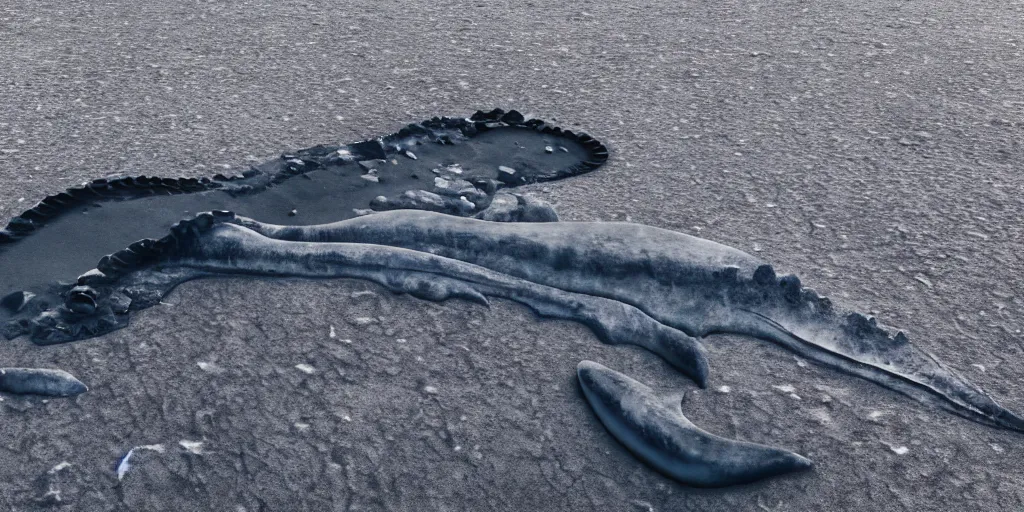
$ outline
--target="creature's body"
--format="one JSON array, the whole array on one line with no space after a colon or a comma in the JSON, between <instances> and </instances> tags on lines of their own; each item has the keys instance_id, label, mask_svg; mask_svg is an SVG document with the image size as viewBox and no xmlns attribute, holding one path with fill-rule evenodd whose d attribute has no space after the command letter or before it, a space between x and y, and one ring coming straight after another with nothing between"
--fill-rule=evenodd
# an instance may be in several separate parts
<instances>
[{"instance_id":1,"label":"creature's body","mask_svg":"<svg viewBox=\"0 0 1024 512\"><path fill-rule=\"evenodd\" d=\"M1024 420L999 406L981 391L908 342L904 335L879 326L873 318L845 311L801 284L795 276L777 277L772 267L743 252L710 241L662 229L625 223L492 223L414 211L394 211L321 226L268 226L246 219L237 222L273 240L320 242L325 252L333 249L330 243L358 243L405 248L477 265L503 274L564 291L614 300L638 309L657 322L697 338L713 333L742 334L773 341L807 358L832 366L981 422L1024 431ZM704 368L704 363L681 367ZM701 384L702 376L689 372Z\"/></svg>"},{"instance_id":2,"label":"creature's body","mask_svg":"<svg viewBox=\"0 0 1024 512\"><path fill-rule=\"evenodd\" d=\"M743 334L775 342L807 358L869 380L976 421L1003 428L1024 430L1024 421L926 353L912 346L903 334L878 325L873 318L846 311L802 285L795 276L777 277L771 266L739 250L672 231L624 223L514 222L555 220L554 212L540 203L465 184L451 188L453 179L434 180L438 193L423 191L373 199L377 213L326 224L291 226L264 223L225 211L208 212L177 224L166 237L141 240L105 258L73 284L19 292L3 304L14 316L8 335L28 333L40 344L63 342L98 335L126 325L129 313L151 306L181 282L207 276L231 274L368 279L396 291L431 300L459 297L486 304L488 297L500 297L526 304L540 315L581 321L606 342L637 344L657 354L704 387L709 370L699 338L715 333ZM720 439L695 429L676 408L655 407L649 388L600 366L580 365L581 386L599 417L617 438L659 470L694 485L727 485L807 467L806 460L788 452ZM438 201L450 189L461 195ZM46 303L59 295L63 305ZM587 136L583 143L603 148Z\"/></svg>"}]
</instances>

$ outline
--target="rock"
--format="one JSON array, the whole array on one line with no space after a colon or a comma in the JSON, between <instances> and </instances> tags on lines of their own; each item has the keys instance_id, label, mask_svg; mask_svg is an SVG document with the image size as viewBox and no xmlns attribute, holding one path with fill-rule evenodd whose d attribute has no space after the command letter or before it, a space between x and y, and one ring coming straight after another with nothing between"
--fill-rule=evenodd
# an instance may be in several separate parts
<instances>
[{"instance_id":1,"label":"rock","mask_svg":"<svg viewBox=\"0 0 1024 512\"><path fill-rule=\"evenodd\" d=\"M397 197L393 198L388 198L384 196L379 196L371 201L370 207L377 211L383 211L399 209L414 209L439 212L447 212L450 210L456 210L455 206L449 204L449 201L440 195L435 193L423 190L411 190L403 193Z\"/></svg>"},{"instance_id":2,"label":"rock","mask_svg":"<svg viewBox=\"0 0 1024 512\"><path fill-rule=\"evenodd\" d=\"M112 291L107 298L107 302L114 313L121 314L127 313L129 311L132 301L130 297L118 291Z\"/></svg>"},{"instance_id":3,"label":"rock","mask_svg":"<svg viewBox=\"0 0 1024 512\"><path fill-rule=\"evenodd\" d=\"M413 160L417 160L418 159L416 155L412 152L407 150L407 151L404 152L405 156Z\"/></svg>"},{"instance_id":4,"label":"rock","mask_svg":"<svg viewBox=\"0 0 1024 512\"><path fill-rule=\"evenodd\" d=\"M377 320L371 317L356 317L349 320L349 323L355 326L360 327L364 327L373 324L377 322Z\"/></svg>"},{"instance_id":5,"label":"rock","mask_svg":"<svg viewBox=\"0 0 1024 512\"><path fill-rule=\"evenodd\" d=\"M434 191L438 194L456 198L461 196L470 197L476 197L486 195L467 180L452 178L434 177Z\"/></svg>"},{"instance_id":6,"label":"rock","mask_svg":"<svg viewBox=\"0 0 1024 512\"><path fill-rule=\"evenodd\" d=\"M367 171L374 170L380 165L381 160L363 160L358 162L358 165L362 168Z\"/></svg>"},{"instance_id":7,"label":"rock","mask_svg":"<svg viewBox=\"0 0 1024 512\"><path fill-rule=\"evenodd\" d=\"M521 211L518 222L558 222L558 216L551 204L545 201L530 196L518 195Z\"/></svg>"},{"instance_id":8,"label":"rock","mask_svg":"<svg viewBox=\"0 0 1024 512\"><path fill-rule=\"evenodd\" d=\"M518 218L519 208L519 202L518 198L510 194L504 193L498 193L493 198L489 206L482 211L476 214L475 218L488 221L497 222L513 222Z\"/></svg>"},{"instance_id":9,"label":"rock","mask_svg":"<svg viewBox=\"0 0 1024 512\"><path fill-rule=\"evenodd\" d=\"M4 296L0 301L0 306L6 309L12 313L17 313L35 296L33 293L25 291L17 291Z\"/></svg>"},{"instance_id":10,"label":"rock","mask_svg":"<svg viewBox=\"0 0 1024 512\"><path fill-rule=\"evenodd\" d=\"M498 180L503 183L510 185L516 185L522 183L523 179L518 175L516 170L510 167L504 166L498 166Z\"/></svg>"},{"instance_id":11,"label":"rock","mask_svg":"<svg viewBox=\"0 0 1024 512\"><path fill-rule=\"evenodd\" d=\"M476 208L476 204L469 200L464 196L460 196L458 203L458 207L462 215L467 215L473 212Z\"/></svg>"}]
</instances>

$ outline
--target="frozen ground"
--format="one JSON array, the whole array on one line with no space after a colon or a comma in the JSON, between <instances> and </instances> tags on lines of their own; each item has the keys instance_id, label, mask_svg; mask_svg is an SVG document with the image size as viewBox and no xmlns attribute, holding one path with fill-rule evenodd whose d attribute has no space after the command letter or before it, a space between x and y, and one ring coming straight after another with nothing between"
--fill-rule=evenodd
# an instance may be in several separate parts
<instances>
[{"instance_id":1,"label":"frozen ground","mask_svg":"<svg viewBox=\"0 0 1024 512\"><path fill-rule=\"evenodd\" d=\"M625 219L701 235L760 255L823 293L907 330L911 338L1017 411L1024 410L1024 260L1024 176L1024 4L1017 0L589 2L374 2L365 5L261 0L245 2L6 0L0 10L0 217L10 217L47 194L77 182L114 173L205 175L320 142L351 142L438 114L467 115L477 108L514 108L590 132L613 148L612 162L595 174L530 189L556 204L565 219ZM711 386L702 392L649 353L603 346L580 325L535 321L523 307L498 302L489 310L460 301L437 305L390 294L361 281L219 281L189 283L168 297L168 305L135 315L132 326L100 339L43 349L21 339L0 346L5 366L49 366L71 371L93 388L74 401L5 397L0 406L0 507L24 511L54 501L53 488L70 510L866 510L1000 510L1024 508L1021 435L999 431L929 410L880 387L802 362L772 345L729 336L711 339ZM690 390L684 409L697 424L723 435L785 447L815 459L814 471L744 487L703 492L676 485L640 464L611 439L585 405L574 382L575 363L590 358L667 391ZM120 483L113 467L130 447L163 443L166 452L138 451ZM181 440L204 442L197 455L178 444Z\"/></svg>"}]
</instances>

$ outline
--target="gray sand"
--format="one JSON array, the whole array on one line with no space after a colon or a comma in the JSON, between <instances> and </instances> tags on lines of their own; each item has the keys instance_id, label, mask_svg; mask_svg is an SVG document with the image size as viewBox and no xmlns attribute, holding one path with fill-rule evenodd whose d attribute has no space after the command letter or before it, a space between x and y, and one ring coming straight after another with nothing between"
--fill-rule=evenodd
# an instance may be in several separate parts
<instances>
[{"instance_id":1,"label":"gray sand","mask_svg":"<svg viewBox=\"0 0 1024 512\"><path fill-rule=\"evenodd\" d=\"M247 166L288 149L358 140L436 115L467 115L477 108L512 108L591 133L613 149L612 161L596 174L525 189L554 203L566 220L629 220L694 234L758 254L819 291L895 326L1012 409L1024 411L1023 177L1024 151L1024 4L1017 2L733 2L569 3L556 7L530 2L380 2L361 5L262 0L258 3L7 1L0 6L0 215L9 218L48 194L84 180L116 173L201 176ZM584 327L564 322L537 322L525 308L499 301L489 309L459 301L438 305L392 294L363 282L216 280L186 284L112 336L42 349L21 338L0 347L2 365L64 368L89 385L90 391L74 400L3 397L0 509L29 510L59 498L71 510L866 510L999 510L1024 508L1021 437L934 411L878 386L803 362L766 343L734 337L708 339L712 370L708 391L701 391L654 356L633 348L604 346ZM743 487L711 491L687 489L649 470L616 444L588 409L574 380L577 361L593 359L666 392L688 390L684 411L699 426L721 435L788 448L816 461L814 471ZM163 443L166 451L138 450L120 483L114 466L131 447ZM179 440L204 442L190 453Z\"/></svg>"}]
</instances>

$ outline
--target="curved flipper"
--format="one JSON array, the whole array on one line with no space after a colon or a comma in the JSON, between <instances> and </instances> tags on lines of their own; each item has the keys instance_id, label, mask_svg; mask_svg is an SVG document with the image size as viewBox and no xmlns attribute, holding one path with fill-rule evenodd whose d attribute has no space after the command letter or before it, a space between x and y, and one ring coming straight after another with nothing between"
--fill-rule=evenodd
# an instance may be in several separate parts
<instances>
[{"instance_id":1,"label":"curved flipper","mask_svg":"<svg viewBox=\"0 0 1024 512\"><path fill-rule=\"evenodd\" d=\"M701 430L683 416L678 404L670 404L656 396L648 386L594 362L582 360L577 369L578 378L586 398L600 420L613 436L638 457L659 471L684 484L702 487L718 487L752 482L769 477L811 468L811 461L795 453L752 443L726 439Z\"/></svg>"}]
</instances>

